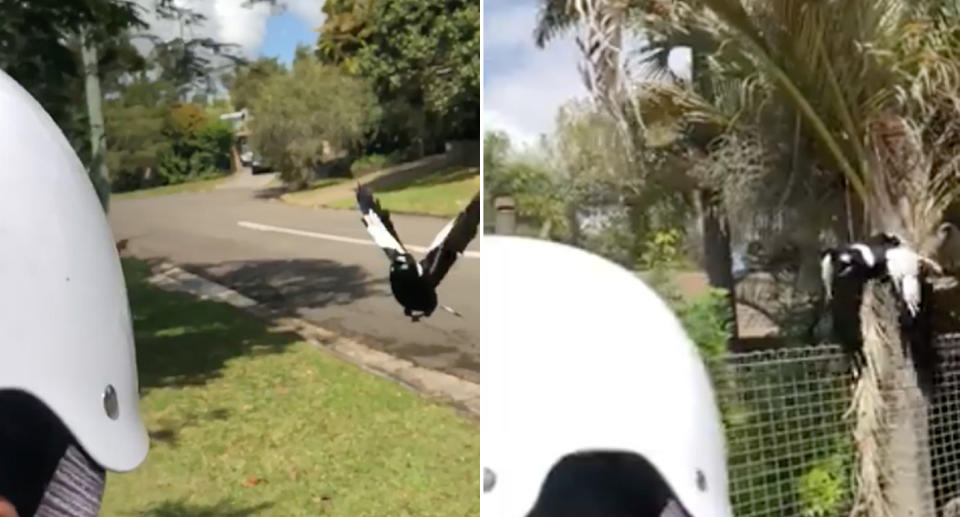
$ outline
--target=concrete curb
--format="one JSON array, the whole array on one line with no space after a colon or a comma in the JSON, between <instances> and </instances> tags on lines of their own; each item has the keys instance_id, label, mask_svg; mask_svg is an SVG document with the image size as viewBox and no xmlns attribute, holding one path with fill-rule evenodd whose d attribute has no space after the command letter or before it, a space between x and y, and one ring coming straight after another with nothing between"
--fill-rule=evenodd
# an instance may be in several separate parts
<instances>
[{"instance_id":1,"label":"concrete curb","mask_svg":"<svg viewBox=\"0 0 960 517\"><path fill-rule=\"evenodd\" d=\"M295 332L319 348L328 352L367 371L396 382L431 400L442 402L451 406L475 420L479 420L480 404L480 388L478 384L438 371L420 367L409 361L372 348L301 319L293 317L272 317L276 330ZM266 312L259 303L229 288L188 272L173 264L165 262L152 267L153 274L148 280L151 284L166 290L190 293L202 299L223 302L263 317Z\"/></svg>"}]
</instances>

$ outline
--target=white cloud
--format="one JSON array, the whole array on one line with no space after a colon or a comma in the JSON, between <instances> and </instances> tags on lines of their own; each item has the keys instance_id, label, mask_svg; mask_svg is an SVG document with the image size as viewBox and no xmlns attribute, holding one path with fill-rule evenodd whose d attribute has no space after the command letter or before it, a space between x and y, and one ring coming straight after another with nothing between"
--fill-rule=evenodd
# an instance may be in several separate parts
<instances>
[{"instance_id":1,"label":"white cloud","mask_svg":"<svg viewBox=\"0 0 960 517\"><path fill-rule=\"evenodd\" d=\"M502 131L508 135L512 144L516 144L520 146L531 146L537 143L539 139L538 134L523 128L514 123L509 117L494 109L485 107L483 112L482 123L482 131L485 133L489 131Z\"/></svg>"},{"instance_id":2,"label":"white cloud","mask_svg":"<svg viewBox=\"0 0 960 517\"><path fill-rule=\"evenodd\" d=\"M287 0L287 9L306 23L311 28L319 28L322 24L326 15L322 12L323 0Z\"/></svg>"},{"instance_id":3,"label":"white cloud","mask_svg":"<svg viewBox=\"0 0 960 517\"><path fill-rule=\"evenodd\" d=\"M587 92L577 67L580 55L571 33L551 41L545 49L538 49L533 42L533 31L536 22L537 6L532 0L518 4L487 3L484 13L484 105L483 110L484 130L498 129L506 132L514 141L528 143L536 142L541 134L553 133L557 109L570 100L587 97ZM677 49L670 53L669 66L682 77L689 77L690 54L688 49ZM644 40L627 36L626 49L638 48ZM630 55L629 51L621 55L625 59Z\"/></svg>"},{"instance_id":4,"label":"white cloud","mask_svg":"<svg viewBox=\"0 0 960 517\"><path fill-rule=\"evenodd\" d=\"M323 0L293 0L281 1L277 7L273 7L268 3L264 2L246 6L247 0L175 0L174 4L179 7L186 8L204 16L206 20L200 24L182 28L178 21L159 18L154 10L155 0L137 0L138 4L144 8L144 19L151 25L147 32L164 40L168 40L179 36L182 29L187 37L208 37L222 43L230 43L238 45L239 54L249 58L255 57L258 50L265 38L267 21L275 9L287 9L310 27L318 27L323 23L324 15L321 11ZM149 48L149 44L138 42L138 47L142 52Z\"/></svg>"},{"instance_id":5,"label":"white cloud","mask_svg":"<svg viewBox=\"0 0 960 517\"><path fill-rule=\"evenodd\" d=\"M253 56L263 41L266 34L266 23L270 13L270 6L266 4L258 4L248 7L243 6L245 0L214 0L214 13L210 20L214 28L215 37L221 42L240 44L243 54L249 57Z\"/></svg>"}]
</instances>

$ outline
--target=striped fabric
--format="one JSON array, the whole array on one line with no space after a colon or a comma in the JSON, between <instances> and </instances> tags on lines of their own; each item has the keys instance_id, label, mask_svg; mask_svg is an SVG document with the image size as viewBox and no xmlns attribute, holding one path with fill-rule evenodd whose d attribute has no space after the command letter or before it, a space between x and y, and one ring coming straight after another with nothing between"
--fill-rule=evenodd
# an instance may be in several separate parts
<instances>
[{"instance_id":1,"label":"striped fabric","mask_svg":"<svg viewBox=\"0 0 960 517\"><path fill-rule=\"evenodd\" d=\"M98 514L105 485L105 472L82 452L77 446L71 444L67 448L56 469L37 510L34 517L93 517Z\"/></svg>"}]
</instances>

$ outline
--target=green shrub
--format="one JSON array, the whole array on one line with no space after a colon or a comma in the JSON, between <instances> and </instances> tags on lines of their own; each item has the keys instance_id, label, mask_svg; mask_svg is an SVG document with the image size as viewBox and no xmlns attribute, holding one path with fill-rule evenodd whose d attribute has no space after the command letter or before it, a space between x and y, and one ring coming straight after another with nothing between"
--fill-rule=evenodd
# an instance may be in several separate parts
<instances>
[{"instance_id":1,"label":"green shrub","mask_svg":"<svg viewBox=\"0 0 960 517\"><path fill-rule=\"evenodd\" d=\"M105 107L105 115L107 142L107 151L106 162L110 176L111 190L117 192L132 190L152 186L159 181L156 174L159 156L169 150L170 142L163 134L165 111L161 108L138 106L124 106L118 102L108 102Z\"/></svg>"},{"instance_id":2,"label":"green shrub","mask_svg":"<svg viewBox=\"0 0 960 517\"><path fill-rule=\"evenodd\" d=\"M697 345L706 362L715 362L721 360L725 357L728 349L728 343L732 335L732 318L727 290L712 287L706 294L688 302L682 302L677 309L678 315L692 341Z\"/></svg>"},{"instance_id":3,"label":"green shrub","mask_svg":"<svg viewBox=\"0 0 960 517\"><path fill-rule=\"evenodd\" d=\"M805 474L799 477L797 481L797 491L801 508L801 512L804 517L826 517L838 514L849 493L848 473L849 463L849 456L838 452L824 458L814 463Z\"/></svg>"},{"instance_id":4,"label":"green shrub","mask_svg":"<svg viewBox=\"0 0 960 517\"><path fill-rule=\"evenodd\" d=\"M181 105L172 109L168 115L163 132L164 137L170 142L170 146L158 155L158 172L163 184L174 184L211 177L228 172L230 168L230 156L233 139L232 127L227 123L216 119L210 120L204 111L192 105Z\"/></svg>"},{"instance_id":5,"label":"green shrub","mask_svg":"<svg viewBox=\"0 0 960 517\"><path fill-rule=\"evenodd\" d=\"M638 267L642 270L650 270L659 267L677 267L682 261L683 256L682 243L683 235L678 229L667 229L665 230L658 230L654 232L652 238L645 242L643 251L638 261Z\"/></svg>"}]
</instances>

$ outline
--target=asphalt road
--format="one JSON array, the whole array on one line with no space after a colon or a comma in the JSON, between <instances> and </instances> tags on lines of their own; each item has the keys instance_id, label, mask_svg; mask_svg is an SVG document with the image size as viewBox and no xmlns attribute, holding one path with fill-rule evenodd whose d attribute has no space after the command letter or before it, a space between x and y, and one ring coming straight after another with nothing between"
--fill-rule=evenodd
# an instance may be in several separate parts
<instances>
[{"instance_id":1,"label":"asphalt road","mask_svg":"<svg viewBox=\"0 0 960 517\"><path fill-rule=\"evenodd\" d=\"M133 199L111 200L110 221L117 240L128 238L127 252L142 259L166 259L190 271L226 285L281 312L294 313L317 324L426 367L438 369L479 383L479 238L475 240L438 289L440 301L462 313L461 319L438 309L433 316L413 324L390 294L387 260L379 248L372 246L356 211L300 208L274 200L258 199L254 191L247 188L231 188L202 193L189 193ZM394 223L404 244L426 247L447 221L441 218L394 215Z\"/></svg>"}]
</instances>

